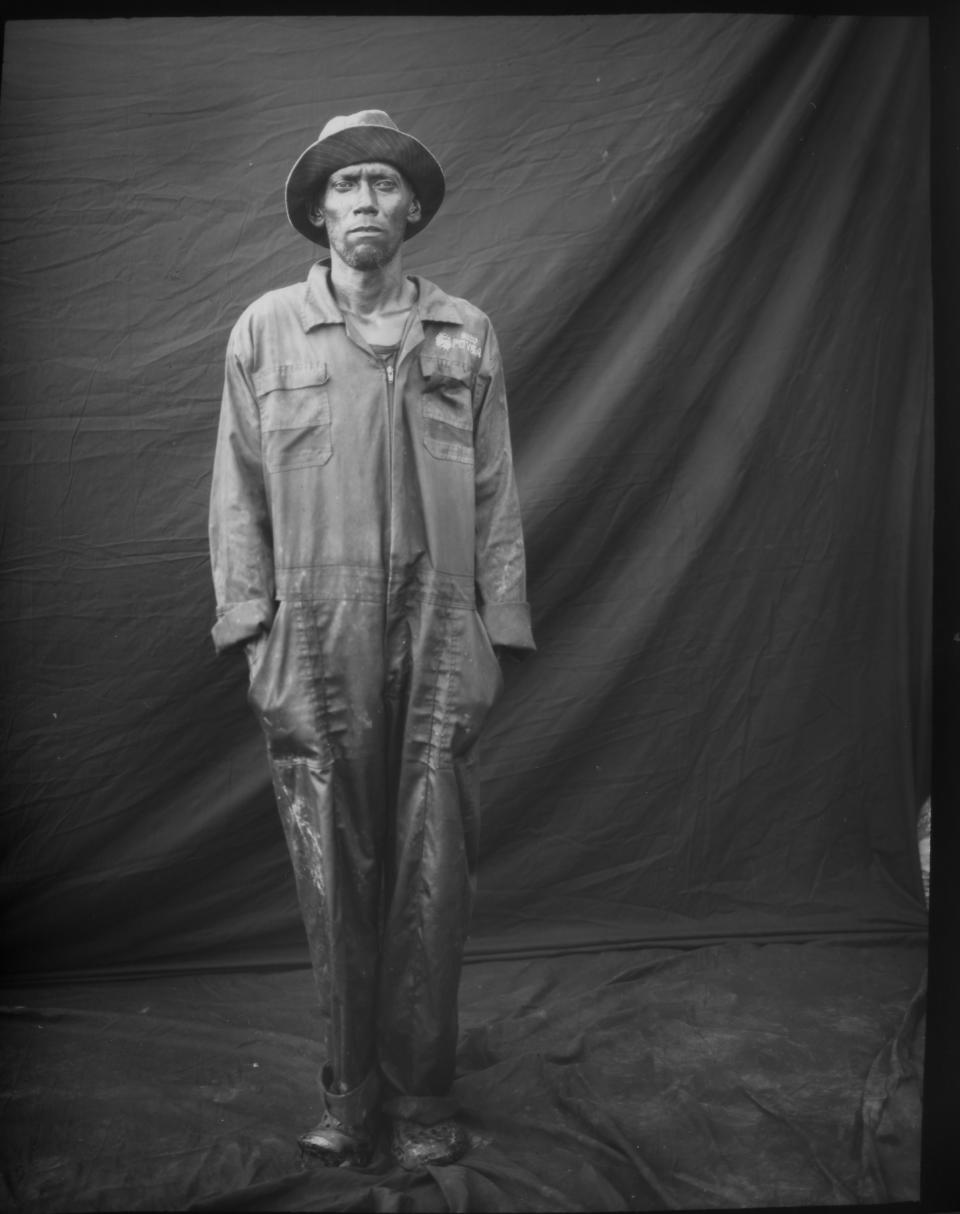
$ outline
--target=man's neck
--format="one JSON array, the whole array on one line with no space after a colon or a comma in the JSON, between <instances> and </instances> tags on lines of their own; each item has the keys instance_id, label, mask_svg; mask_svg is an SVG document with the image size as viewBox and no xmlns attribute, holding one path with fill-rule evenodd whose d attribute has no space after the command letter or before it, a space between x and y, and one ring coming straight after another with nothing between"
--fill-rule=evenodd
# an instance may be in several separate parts
<instances>
[{"instance_id":1,"label":"man's neck","mask_svg":"<svg viewBox=\"0 0 960 1214\"><path fill-rule=\"evenodd\" d=\"M415 298L415 287L403 274L401 259L399 255L383 266L370 270L359 270L352 268L335 255L331 259L331 283L334 295L341 310L350 312L364 318L373 318L402 312L409 309Z\"/></svg>"}]
</instances>

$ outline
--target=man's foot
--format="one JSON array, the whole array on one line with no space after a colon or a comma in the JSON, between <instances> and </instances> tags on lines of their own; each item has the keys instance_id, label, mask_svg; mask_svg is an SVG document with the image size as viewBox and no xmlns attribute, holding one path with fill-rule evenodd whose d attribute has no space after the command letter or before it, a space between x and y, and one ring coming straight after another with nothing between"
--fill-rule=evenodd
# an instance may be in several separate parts
<instances>
[{"instance_id":1,"label":"man's foot","mask_svg":"<svg viewBox=\"0 0 960 1214\"><path fill-rule=\"evenodd\" d=\"M303 1152L319 1159L322 1164L329 1167L344 1166L364 1167L369 1161L373 1148L372 1136L366 1127L346 1126L327 1110L317 1125L298 1138L298 1144Z\"/></svg>"},{"instance_id":2,"label":"man's foot","mask_svg":"<svg viewBox=\"0 0 960 1214\"><path fill-rule=\"evenodd\" d=\"M457 1121L442 1120L432 1125L424 1125L405 1119L399 1118L393 1121L391 1151L397 1162L408 1171L427 1166L440 1166L453 1163L464 1155L471 1143L466 1131Z\"/></svg>"},{"instance_id":3,"label":"man's foot","mask_svg":"<svg viewBox=\"0 0 960 1214\"><path fill-rule=\"evenodd\" d=\"M336 1082L332 1068L325 1064L320 1073L320 1086L325 1110L321 1121L297 1140L301 1150L317 1158L326 1166L365 1166L373 1153L378 1122L379 1078L376 1070L371 1071L360 1084L348 1090L342 1083Z\"/></svg>"}]
</instances>

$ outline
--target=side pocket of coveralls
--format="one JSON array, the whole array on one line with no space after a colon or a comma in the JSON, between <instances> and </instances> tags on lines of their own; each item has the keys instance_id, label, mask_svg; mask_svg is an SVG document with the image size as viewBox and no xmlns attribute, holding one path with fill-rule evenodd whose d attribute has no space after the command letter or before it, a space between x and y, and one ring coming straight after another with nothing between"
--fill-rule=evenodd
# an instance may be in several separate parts
<instances>
[{"instance_id":1,"label":"side pocket of coveralls","mask_svg":"<svg viewBox=\"0 0 960 1214\"><path fill-rule=\"evenodd\" d=\"M310 675L304 659L299 607L295 602L281 600L269 632L260 641L251 661L247 698L265 733L273 757L317 757L322 746L317 727L317 714Z\"/></svg>"},{"instance_id":2,"label":"side pocket of coveralls","mask_svg":"<svg viewBox=\"0 0 960 1214\"><path fill-rule=\"evenodd\" d=\"M263 698L266 669L266 659L271 650L276 648L280 641L286 604L282 601L277 604L277 609L269 630L260 632L257 637L245 643L244 649L247 658L249 675L247 697L249 702L259 717L259 705Z\"/></svg>"},{"instance_id":3,"label":"side pocket of coveralls","mask_svg":"<svg viewBox=\"0 0 960 1214\"><path fill-rule=\"evenodd\" d=\"M503 691L504 681L500 663L478 612L474 610L464 612L457 705L454 715L456 724L453 739L455 753L468 749L477 739L492 708Z\"/></svg>"},{"instance_id":4,"label":"side pocket of coveralls","mask_svg":"<svg viewBox=\"0 0 960 1214\"><path fill-rule=\"evenodd\" d=\"M247 662L249 679L251 683L256 676L256 672L261 663L270 635L268 631L261 630L256 636L244 642L243 649Z\"/></svg>"},{"instance_id":5,"label":"side pocket of coveralls","mask_svg":"<svg viewBox=\"0 0 960 1214\"><path fill-rule=\"evenodd\" d=\"M469 371L452 362L425 355L420 357L420 367L424 382L421 398L421 413L424 446L436 458L472 466L474 462L474 428L472 402L472 379Z\"/></svg>"},{"instance_id":6,"label":"side pocket of coveralls","mask_svg":"<svg viewBox=\"0 0 960 1214\"><path fill-rule=\"evenodd\" d=\"M260 410L265 466L273 472L324 465L333 454L331 405L327 386L329 375L326 363L295 365L281 365L263 368L253 376Z\"/></svg>"}]
</instances>

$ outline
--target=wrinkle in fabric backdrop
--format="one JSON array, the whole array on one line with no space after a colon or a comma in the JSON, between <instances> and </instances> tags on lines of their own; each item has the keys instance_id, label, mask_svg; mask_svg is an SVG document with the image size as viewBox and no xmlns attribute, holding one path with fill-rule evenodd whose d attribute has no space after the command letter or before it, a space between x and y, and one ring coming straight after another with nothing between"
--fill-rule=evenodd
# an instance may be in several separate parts
<instances>
[{"instance_id":1,"label":"wrinkle in fabric backdrop","mask_svg":"<svg viewBox=\"0 0 960 1214\"><path fill-rule=\"evenodd\" d=\"M926 788L931 416L926 24L921 20L699 15L536 18L321 18L20 22L7 25L0 110L6 745L3 798L8 966L26 973L305 963L306 953L258 728L244 700L244 663L214 658L205 517L224 349L231 322L258 293L304 276L313 252L285 223L281 188L290 165L330 115L378 105L437 152L449 179L448 201L428 230L407 245L407 265L488 311L503 346L539 652L510 673L485 743L483 849L473 955L637 942L921 932L924 919L914 820Z\"/></svg>"}]
</instances>

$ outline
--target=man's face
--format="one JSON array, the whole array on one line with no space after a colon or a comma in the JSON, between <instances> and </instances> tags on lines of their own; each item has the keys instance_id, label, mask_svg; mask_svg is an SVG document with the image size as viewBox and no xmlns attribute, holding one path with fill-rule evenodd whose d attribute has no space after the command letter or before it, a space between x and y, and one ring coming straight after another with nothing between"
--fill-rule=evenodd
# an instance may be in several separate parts
<instances>
[{"instance_id":1,"label":"man's face","mask_svg":"<svg viewBox=\"0 0 960 1214\"><path fill-rule=\"evenodd\" d=\"M360 270L374 269L389 263L400 247L409 221L419 218L420 206L405 178L395 167L382 162L365 162L338 169L328 178L322 200L311 212L312 222L325 224L330 247L347 265Z\"/></svg>"}]
</instances>

